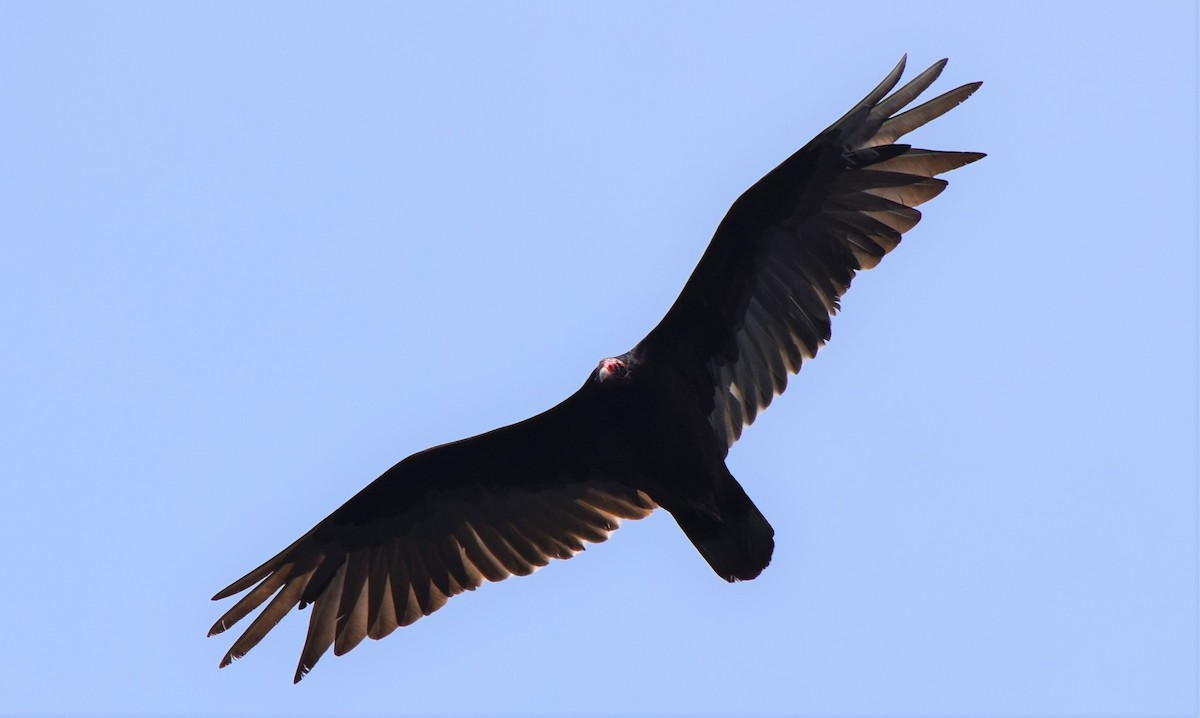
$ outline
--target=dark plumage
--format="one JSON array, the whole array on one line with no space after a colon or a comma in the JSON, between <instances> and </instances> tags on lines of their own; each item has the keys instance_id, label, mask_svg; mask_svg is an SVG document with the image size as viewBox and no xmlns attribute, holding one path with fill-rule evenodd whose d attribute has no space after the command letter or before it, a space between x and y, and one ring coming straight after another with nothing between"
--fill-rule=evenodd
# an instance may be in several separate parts
<instances>
[{"instance_id":1,"label":"dark plumage","mask_svg":"<svg viewBox=\"0 0 1200 718\"><path fill-rule=\"evenodd\" d=\"M655 329L627 354L602 361L575 394L539 416L475 437L426 450L402 460L286 549L215 595L214 601L251 589L214 624L209 635L218 634L267 603L224 657L222 667L250 651L294 606L311 607L309 630L294 680L300 680L331 645L340 656L368 637L377 639L440 608L450 596L566 558L608 537L622 519L644 518L658 506L667 510L718 575L728 581L753 579L770 563L774 530L724 465L729 446L830 337L830 320L857 270L873 268L921 218L916 206L940 193L947 184L938 175L984 157L979 153L920 150L894 141L963 102L980 84L967 84L907 111L902 111L936 79L946 61L940 61L889 96L904 70L903 59L884 81L843 117L751 187L731 207L677 301Z\"/></svg>"}]
</instances>

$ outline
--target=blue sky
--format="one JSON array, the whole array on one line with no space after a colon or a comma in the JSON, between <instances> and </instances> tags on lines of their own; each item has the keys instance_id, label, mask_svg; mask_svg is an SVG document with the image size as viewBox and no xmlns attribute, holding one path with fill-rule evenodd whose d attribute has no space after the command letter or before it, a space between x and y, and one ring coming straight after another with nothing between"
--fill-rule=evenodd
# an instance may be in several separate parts
<instances>
[{"instance_id":1,"label":"blue sky","mask_svg":"<svg viewBox=\"0 0 1200 718\"><path fill-rule=\"evenodd\" d=\"M1138 2L1093 13L1055 3L965 4L562 4L64 3L0 2L0 323L0 452L3 456L6 648L0 661L0 711L204 713L497 712L895 714L1191 714L1197 710L1197 93L1195 4ZM777 529L775 560L759 580L728 586L715 577L669 517L659 512L573 560L457 598L437 615L319 666L299 687L290 682L308 614L290 616L244 661L218 672L229 637L203 638L222 609L207 597L297 537L392 463L412 452L534 415L575 390L598 359L631 348L664 314L735 196L865 95L906 51L912 73L946 55L952 60L935 90L984 79L971 101L912 136L918 146L989 152L987 160L958 171L893 256L854 282L827 347L733 448L728 465Z\"/></svg>"}]
</instances>

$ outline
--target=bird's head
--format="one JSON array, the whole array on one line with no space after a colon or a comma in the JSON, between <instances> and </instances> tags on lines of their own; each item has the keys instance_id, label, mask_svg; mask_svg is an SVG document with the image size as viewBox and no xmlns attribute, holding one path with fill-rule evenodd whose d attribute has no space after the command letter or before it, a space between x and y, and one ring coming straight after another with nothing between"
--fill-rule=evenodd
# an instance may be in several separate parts
<instances>
[{"instance_id":1,"label":"bird's head","mask_svg":"<svg viewBox=\"0 0 1200 718\"><path fill-rule=\"evenodd\" d=\"M626 357L610 357L600 361L594 375L595 381L601 384L618 385L628 381L631 377L630 365Z\"/></svg>"}]
</instances>

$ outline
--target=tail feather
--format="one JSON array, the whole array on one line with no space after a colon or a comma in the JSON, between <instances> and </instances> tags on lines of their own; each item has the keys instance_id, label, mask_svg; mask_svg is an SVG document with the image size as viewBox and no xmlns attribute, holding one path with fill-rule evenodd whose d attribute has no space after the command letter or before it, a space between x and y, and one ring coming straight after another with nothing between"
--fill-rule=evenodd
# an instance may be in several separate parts
<instances>
[{"instance_id":1,"label":"tail feather","mask_svg":"<svg viewBox=\"0 0 1200 718\"><path fill-rule=\"evenodd\" d=\"M770 563L774 547L774 530L734 478L730 476L728 483L710 495L711 502L698 503L688 502L680 505L662 506L670 511L683 531L717 574L727 581L751 580L758 576Z\"/></svg>"}]
</instances>

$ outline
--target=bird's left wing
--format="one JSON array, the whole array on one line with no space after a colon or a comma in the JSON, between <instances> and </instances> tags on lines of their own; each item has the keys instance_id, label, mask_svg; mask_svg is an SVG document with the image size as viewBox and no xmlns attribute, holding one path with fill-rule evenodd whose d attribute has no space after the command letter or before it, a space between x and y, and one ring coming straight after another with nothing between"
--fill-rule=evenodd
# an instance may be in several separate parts
<instances>
[{"instance_id":1,"label":"bird's left wing","mask_svg":"<svg viewBox=\"0 0 1200 718\"><path fill-rule=\"evenodd\" d=\"M915 207L940 193L947 183L935 176L982 158L983 153L932 151L895 143L902 136L947 112L971 95L980 83L964 85L910 109L905 110L937 77L947 61L943 59L891 94L905 67L903 59L881 84L834 124L748 189L730 208L685 287L665 318L632 352L642 359L670 365L694 388L696 401L706 410L722 454L738 439L744 427L786 387L788 374L794 373L830 338L830 319L857 271L874 267L921 218Z\"/></svg>"},{"instance_id":2,"label":"bird's left wing","mask_svg":"<svg viewBox=\"0 0 1200 718\"><path fill-rule=\"evenodd\" d=\"M209 636L221 633L266 603L264 608L223 657L222 667L244 656L295 606L310 607L308 634L294 678L298 682L332 644L336 655L345 654L367 637L378 639L442 607L451 596L512 575L525 576L555 558L565 559L584 549L584 544L605 541L622 519L642 519L656 507L645 494L606 476L601 468L579 465L565 453L549 447L564 446L542 434L563 428L545 414L515 425L419 453L396 465L289 547L214 596L215 601L251 589L212 626Z\"/></svg>"}]
</instances>

